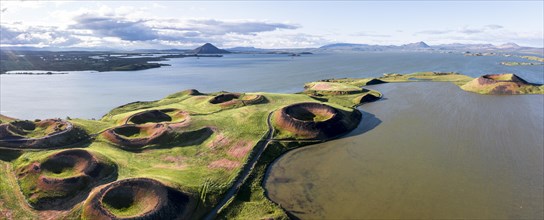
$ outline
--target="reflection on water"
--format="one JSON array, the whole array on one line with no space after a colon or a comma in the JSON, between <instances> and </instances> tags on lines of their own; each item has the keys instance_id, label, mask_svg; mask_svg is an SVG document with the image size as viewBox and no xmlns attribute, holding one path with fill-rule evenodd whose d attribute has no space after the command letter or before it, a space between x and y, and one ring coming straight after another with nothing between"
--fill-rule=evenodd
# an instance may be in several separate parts
<instances>
[{"instance_id":1,"label":"reflection on water","mask_svg":"<svg viewBox=\"0 0 544 220\"><path fill-rule=\"evenodd\" d=\"M272 200L280 204L295 216L304 219L354 219L527 219L543 219L544 165L543 159L544 149L544 95L506 96L487 96L464 92L451 83L420 82L377 85L372 88L382 91L387 99L361 106L361 110L372 117L365 117L358 128L345 138L292 151L283 156L271 167L265 185Z\"/></svg>"}]
</instances>

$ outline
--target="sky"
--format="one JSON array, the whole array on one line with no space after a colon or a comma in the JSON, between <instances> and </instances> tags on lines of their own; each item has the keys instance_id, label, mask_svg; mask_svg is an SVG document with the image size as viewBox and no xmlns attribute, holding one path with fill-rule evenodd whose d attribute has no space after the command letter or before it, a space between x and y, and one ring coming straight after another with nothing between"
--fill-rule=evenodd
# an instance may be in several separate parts
<instances>
[{"instance_id":1,"label":"sky","mask_svg":"<svg viewBox=\"0 0 544 220\"><path fill-rule=\"evenodd\" d=\"M301 48L316 47L333 43L353 43L387 45L398 45L422 41L430 45L457 43L489 43L498 45L511 42L524 46L544 47L544 1L337 1L250 1L90 1L17 1L1 0L0 5L0 46L27 46L53 48L165 49L172 48L184 49L193 48L207 42L226 48L239 46L265 48Z\"/></svg>"}]
</instances>

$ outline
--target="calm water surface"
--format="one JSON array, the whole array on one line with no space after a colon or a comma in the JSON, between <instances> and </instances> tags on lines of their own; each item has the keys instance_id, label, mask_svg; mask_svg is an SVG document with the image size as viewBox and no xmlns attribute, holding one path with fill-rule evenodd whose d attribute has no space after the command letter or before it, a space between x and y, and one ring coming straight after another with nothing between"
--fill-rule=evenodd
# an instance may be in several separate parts
<instances>
[{"instance_id":1,"label":"calm water surface","mask_svg":"<svg viewBox=\"0 0 544 220\"><path fill-rule=\"evenodd\" d=\"M385 94L384 100L362 106L364 120L358 128L345 138L293 151L283 156L272 166L266 184L270 197L296 216L304 219L327 218L408 219L431 218L473 218L496 219L543 218L543 135L544 95L512 96L484 96L465 92L450 83L430 83L389 84L373 86ZM332 77L376 77L388 72L409 73L419 71L457 71L474 77L482 74L512 72L534 83L544 83L544 66L521 66L513 67L498 65L503 61L524 61L514 57L467 57L457 54L403 53L363 53L359 54L318 54L293 58L281 55L227 55L221 58L183 58L166 61L173 66L140 71L120 72L73 72L61 75L0 75L0 113L24 119L63 117L99 118L114 107L133 101L155 100L178 91L193 88L208 92L224 90L242 92L258 91L275 92L298 92L305 82Z\"/></svg>"},{"instance_id":2,"label":"calm water surface","mask_svg":"<svg viewBox=\"0 0 544 220\"><path fill-rule=\"evenodd\" d=\"M512 67L500 65L501 61L524 61L520 58L495 56L479 57L468 57L460 54L416 53L361 53L359 54L317 54L292 58L285 55L226 55L221 58L178 58L165 62L173 66L139 71L117 72L73 72L61 75L0 75L0 114L26 119L57 117L66 117L99 118L114 107L134 101L154 100L162 98L169 94L186 89L195 88L205 92L222 91L220 90L243 92L257 91L274 92L300 92L305 82L327 78L340 77L365 77L380 76L387 72L409 73L419 71L455 71L474 76L489 73L514 72L531 82L544 83L544 66L522 66Z\"/></svg>"},{"instance_id":3,"label":"calm water surface","mask_svg":"<svg viewBox=\"0 0 544 220\"><path fill-rule=\"evenodd\" d=\"M349 135L341 139L292 151L284 155L271 166L265 185L271 199L299 218L306 219L542 219L544 215L544 162L544 95L508 96L487 96L464 92L451 83L409 83L387 84L368 87L384 92L385 100L363 105L360 109L364 112L362 124Z\"/></svg>"}]
</instances>

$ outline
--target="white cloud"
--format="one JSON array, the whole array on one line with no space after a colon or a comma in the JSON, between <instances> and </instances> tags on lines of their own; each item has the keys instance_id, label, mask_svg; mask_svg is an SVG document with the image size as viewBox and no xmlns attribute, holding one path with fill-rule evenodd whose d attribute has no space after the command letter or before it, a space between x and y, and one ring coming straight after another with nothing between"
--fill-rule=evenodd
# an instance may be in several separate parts
<instances>
[{"instance_id":1,"label":"white cloud","mask_svg":"<svg viewBox=\"0 0 544 220\"><path fill-rule=\"evenodd\" d=\"M474 27L466 26L455 29L427 30L417 32L413 35L435 43L483 43L500 44L508 42L514 42L523 45L542 45L544 38L544 33L538 30L526 32L512 31L500 25L492 24L479 27Z\"/></svg>"},{"instance_id":2,"label":"white cloud","mask_svg":"<svg viewBox=\"0 0 544 220\"><path fill-rule=\"evenodd\" d=\"M73 46L108 46L115 45L121 47L132 46L165 46L196 45L206 42L213 42L219 45L236 43L236 38L243 41L239 43L247 42L249 38L254 38L261 33L270 32L276 32L280 30L292 30L300 28L295 24L254 20L228 20L204 19L156 18L144 16L144 9L129 6L125 7L112 8L107 6L101 6L93 10L88 8L80 8L74 11L53 11L48 15L58 23L48 26L38 23L1 23L0 25L5 33L2 37L1 45L14 45L37 44L55 47L60 46L66 47ZM133 16L138 13L142 16Z\"/></svg>"},{"instance_id":3,"label":"white cloud","mask_svg":"<svg viewBox=\"0 0 544 220\"><path fill-rule=\"evenodd\" d=\"M0 44L5 45L30 46L36 45L43 46L48 46L61 47L73 45L82 42L79 38L75 36L71 32L63 30L59 30L54 27L42 26L26 26L18 24L10 25L2 24L0 27L1 33Z\"/></svg>"}]
</instances>

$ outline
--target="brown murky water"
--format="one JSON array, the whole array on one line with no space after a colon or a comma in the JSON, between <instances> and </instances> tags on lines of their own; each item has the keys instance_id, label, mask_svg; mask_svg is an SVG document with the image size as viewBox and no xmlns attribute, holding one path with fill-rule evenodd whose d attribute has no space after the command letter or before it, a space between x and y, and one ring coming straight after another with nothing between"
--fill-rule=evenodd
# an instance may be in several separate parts
<instances>
[{"instance_id":1,"label":"brown murky water","mask_svg":"<svg viewBox=\"0 0 544 220\"><path fill-rule=\"evenodd\" d=\"M265 184L270 198L280 204L294 216L304 219L525 219L544 219L544 95L508 96L487 96L464 92L451 83L422 82L418 83L385 84L369 87L382 91L385 96L384 100L364 105L360 108L364 112L362 124L348 136L341 139L292 151L281 157L270 169Z\"/></svg>"}]
</instances>

